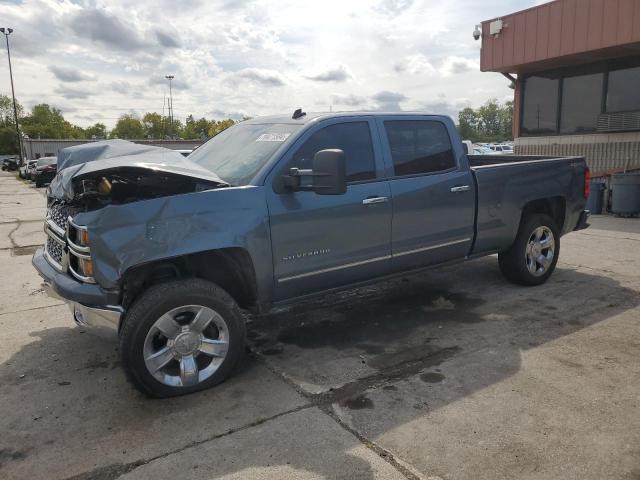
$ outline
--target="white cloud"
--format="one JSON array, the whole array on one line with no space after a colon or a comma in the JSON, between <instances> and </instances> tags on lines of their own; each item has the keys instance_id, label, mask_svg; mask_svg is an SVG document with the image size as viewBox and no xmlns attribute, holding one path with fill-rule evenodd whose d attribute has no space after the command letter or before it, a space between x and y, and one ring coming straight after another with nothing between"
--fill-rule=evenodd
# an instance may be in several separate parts
<instances>
[{"instance_id":1,"label":"white cloud","mask_svg":"<svg viewBox=\"0 0 640 480\"><path fill-rule=\"evenodd\" d=\"M314 75L310 75L305 78L309 78L308 79L320 82L345 82L351 79L352 76L347 67L343 65L339 65L335 67L330 68L320 73Z\"/></svg>"},{"instance_id":2,"label":"white cloud","mask_svg":"<svg viewBox=\"0 0 640 480\"><path fill-rule=\"evenodd\" d=\"M73 68L67 68L59 66L52 65L48 68L54 75L57 78L61 81L66 82L71 82L94 81L95 77Z\"/></svg>"},{"instance_id":3,"label":"white cloud","mask_svg":"<svg viewBox=\"0 0 640 480\"><path fill-rule=\"evenodd\" d=\"M445 59L440 70L443 76L447 76L460 74L467 73L473 71L477 71L479 68L479 62L471 59L454 56L450 56Z\"/></svg>"},{"instance_id":4,"label":"white cloud","mask_svg":"<svg viewBox=\"0 0 640 480\"><path fill-rule=\"evenodd\" d=\"M235 73L229 80L232 84L239 80L245 80L250 82L268 87L279 87L283 86L287 83L285 79L278 71L255 68L245 68Z\"/></svg>"},{"instance_id":5,"label":"white cloud","mask_svg":"<svg viewBox=\"0 0 640 480\"><path fill-rule=\"evenodd\" d=\"M128 1L24 0L2 4L3 23L16 29L10 38L17 95L25 107L42 102L61 105L68 120L82 124L99 117L110 128L123 111L161 111L168 93L167 74L174 74L173 100L176 117L242 115L255 116L304 109L354 108L363 109L442 109L455 115L461 97L470 105L477 106L489 99L513 95L501 75L478 72L479 46L470 35L477 21L498 16L529 6L531 0L452 0L444 3L425 0L369 0L306 2L291 0L186 0L182 2L141 0L133 3ZM8 79L0 62L0 93L10 93Z\"/></svg>"}]
</instances>

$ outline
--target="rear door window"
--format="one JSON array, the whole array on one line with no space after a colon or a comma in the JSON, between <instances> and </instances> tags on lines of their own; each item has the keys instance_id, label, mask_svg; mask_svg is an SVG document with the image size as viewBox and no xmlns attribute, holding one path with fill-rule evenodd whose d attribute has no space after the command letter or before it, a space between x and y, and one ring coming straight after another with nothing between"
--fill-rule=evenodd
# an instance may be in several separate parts
<instances>
[{"instance_id":1,"label":"rear door window","mask_svg":"<svg viewBox=\"0 0 640 480\"><path fill-rule=\"evenodd\" d=\"M295 153L289 166L302 169L312 169L314 155L319 151L326 149L340 149L345 153L346 163L347 182L354 182L375 179L376 175L375 160L370 129L368 122L348 122L335 124L325 127L312 134L300 148Z\"/></svg>"},{"instance_id":2,"label":"rear door window","mask_svg":"<svg viewBox=\"0 0 640 480\"><path fill-rule=\"evenodd\" d=\"M441 122L424 120L401 120L397 121L385 121L384 124L394 166L395 176L435 173L449 170L456 167L453 151L449 136L445 126Z\"/></svg>"}]
</instances>

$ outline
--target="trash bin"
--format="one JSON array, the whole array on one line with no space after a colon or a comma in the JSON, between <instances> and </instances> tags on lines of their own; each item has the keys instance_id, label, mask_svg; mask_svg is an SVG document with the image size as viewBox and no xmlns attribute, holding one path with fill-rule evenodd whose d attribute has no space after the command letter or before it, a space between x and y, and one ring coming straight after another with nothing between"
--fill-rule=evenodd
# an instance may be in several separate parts
<instances>
[{"instance_id":1,"label":"trash bin","mask_svg":"<svg viewBox=\"0 0 640 480\"><path fill-rule=\"evenodd\" d=\"M603 207L603 190L605 189L605 185L601 182L597 181L592 181L590 184L590 193L587 200L586 209L590 211L593 214L601 214Z\"/></svg>"},{"instance_id":2,"label":"trash bin","mask_svg":"<svg viewBox=\"0 0 640 480\"><path fill-rule=\"evenodd\" d=\"M612 192L611 207L611 211L615 214L623 216L631 216L640 213L640 172L633 172L635 173L617 174L613 175L610 183Z\"/></svg>"}]
</instances>

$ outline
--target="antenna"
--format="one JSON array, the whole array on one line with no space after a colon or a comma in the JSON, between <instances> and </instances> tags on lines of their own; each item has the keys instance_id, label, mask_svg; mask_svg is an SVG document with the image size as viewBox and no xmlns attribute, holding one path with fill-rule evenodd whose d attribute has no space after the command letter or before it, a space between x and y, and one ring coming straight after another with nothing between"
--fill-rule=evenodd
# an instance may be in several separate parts
<instances>
[{"instance_id":1,"label":"antenna","mask_svg":"<svg viewBox=\"0 0 640 480\"><path fill-rule=\"evenodd\" d=\"M295 110L293 114L292 119L298 119L306 115L306 112L303 112L301 108L299 108Z\"/></svg>"}]
</instances>

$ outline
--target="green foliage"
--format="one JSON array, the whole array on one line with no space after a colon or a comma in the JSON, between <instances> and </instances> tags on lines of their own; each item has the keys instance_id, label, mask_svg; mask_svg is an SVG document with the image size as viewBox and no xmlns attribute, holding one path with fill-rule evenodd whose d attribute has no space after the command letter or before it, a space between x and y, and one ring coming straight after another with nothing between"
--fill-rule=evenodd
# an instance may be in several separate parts
<instances>
[{"instance_id":1,"label":"green foliage","mask_svg":"<svg viewBox=\"0 0 640 480\"><path fill-rule=\"evenodd\" d=\"M512 128L513 102L509 101L502 105L496 99L491 99L478 109L466 108L459 112L458 125L460 134L464 140L470 140L473 142L502 142L512 139Z\"/></svg>"},{"instance_id":2,"label":"green foliage","mask_svg":"<svg viewBox=\"0 0 640 480\"><path fill-rule=\"evenodd\" d=\"M12 100L9 96L0 94L0 154L19 154L19 149L14 120L14 113ZM18 116L20 117L23 113L23 107L19 104L17 104Z\"/></svg>"},{"instance_id":3,"label":"green foliage","mask_svg":"<svg viewBox=\"0 0 640 480\"><path fill-rule=\"evenodd\" d=\"M224 130L234 125L235 121L231 119L225 119L227 120L215 121L211 121L208 132L209 137L212 137L218 134Z\"/></svg>"},{"instance_id":4,"label":"green foliage","mask_svg":"<svg viewBox=\"0 0 640 480\"><path fill-rule=\"evenodd\" d=\"M145 128L142 121L136 116L132 114L123 114L118 120L114 128L110 133L110 138L131 139L141 139L145 137Z\"/></svg>"},{"instance_id":5,"label":"green foliage","mask_svg":"<svg viewBox=\"0 0 640 480\"><path fill-rule=\"evenodd\" d=\"M15 127L16 126L11 127L1 126L0 129L0 154L19 154L19 149Z\"/></svg>"},{"instance_id":6,"label":"green foliage","mask_svg":"<svg viewBox=\"0 0 640 480\"><path fill-rule=\"evenodd\" d=\"M85 129L85 134L87 139L103 139L107 138L107 130L105 125L101 123L97 123Z\"/></svg>"},{"instance_id":7,"label":"green foliage","mask_svg":"<svg viewBox=\"0 0 640 480\"><path fill-rule=\"evenodd\" d=\"M50 138L54 139L63 138L84 138L84 134L82 128L73 125L64 118L60 110L47 104L38 104L33 107L31 114L21 118L20 122L22 132L31 138Z\"/></svg>"},{"instance_id":8,"label":"green foliage","mask_svg":"<svg viewBox=\"0 0 640 480\"><path fill-rule=\"evenodd\" d=\"M21 132L31 138L61 139L59 138L88 139L119 138L132 140L145 138L154 139L176 138L194 140L203 140L216 135L225 129L235 124L235 120L229 119L217 121L204 118L197 119L192 115L188 116L184 124L178 119L174 119L172 125L168 117L155 112L147 112L141 118L132 114L124 114L118 120L114 128L109 132L104 124L98 123L86 128L75 125L65 119L61 110L44 103L34 106L26 116L22 106L18 104L17 108ZM0 94L0 153L18 153L18 146L16 138L12 101L10 97Z\"/></svg>"},{"instance_id":9,"label":"green foliage","mask_svg":"<svg viewBox=\"0 0 640 480\"><path fill-rule=\"evenodd\" d=\"M0 127L14 126L14 114L13 105L11 97L6 95L0 94ZM17 108L19 118L23 116L24 112L23 108L18 102L16 106Z\"/></svg>"},{"instance_id":10,"label":"green foliage","mask_svg":"<svg viewBox=\"0 0 640 480\"><path fill-rule=\"evenodd\" d=\"M204 118L201 118L197 120L194 119L193 115L189 115L186 119L184 128L183 128L181 136L184 139L206 139L208 135L209 129L212 122L211 122Z\"/></svg>"}]
</instances>

